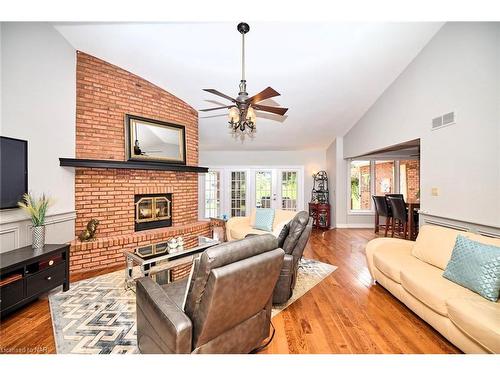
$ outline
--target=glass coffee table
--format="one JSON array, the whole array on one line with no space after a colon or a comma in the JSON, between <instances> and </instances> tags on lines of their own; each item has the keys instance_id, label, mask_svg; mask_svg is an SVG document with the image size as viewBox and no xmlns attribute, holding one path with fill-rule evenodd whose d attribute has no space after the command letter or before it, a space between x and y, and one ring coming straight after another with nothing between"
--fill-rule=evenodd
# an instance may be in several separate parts
<instances>
[{"instance_id":1,"label":"glass coffee table","mask_svg":"<svg viewBox=\"0 0 500 375\"><path fill-rule=\"evenodd\" d=\"M127 249L123 251L126 258L125 281L125 289L134 289L136 279L145 276L150 276L159 277L156 281L162 284L168 283L170 279L170 271L173 267L192 262L197 257L205 250L222 242L211 238L200 236L198 239L198 245L190 248L183 248L177 251L169 249L167 241L164 241L131 249ZM133 272L138 268L140 272Z\"/></svg>"}]
</instances>

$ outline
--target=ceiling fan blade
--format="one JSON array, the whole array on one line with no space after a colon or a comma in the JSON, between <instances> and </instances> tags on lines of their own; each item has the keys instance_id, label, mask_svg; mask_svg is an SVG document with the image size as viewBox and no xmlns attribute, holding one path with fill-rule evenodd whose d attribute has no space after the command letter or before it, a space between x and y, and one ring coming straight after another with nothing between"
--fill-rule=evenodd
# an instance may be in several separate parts
<instances>
[{"instance_id":1,"label":"ceiling fan blade","mask_svg":"<svg viewBox=\"0 0 500 375\"><path fill-rule=\"evenodd\" d=\"M281 115L282 117L288 110L288 108L275 107L260 105L256 104L252 104L252 107L256 110L268 112Z\"/></svg>"},{"instance_id":2,"label":"ceiling fan blade","mask_svg":"<svg viewBox=\"0 0 500 375\"><path fill-rule=\"evenodd\" d=\"M217 95L233 102L236 102L236 99L232 98L229 96L218 91L219 90L211 89L203 89L204 91Z\"/></svg>"},{"instance_id":3,"label":"ceiling fan blade","mask_svg":"<svg viewBox=\"0 0 500 375\"><path fill-rule=\"evenodd\" d=\"M272 88L268 87L259 93L247 99L247 102L252 103L257 103L266 99L278 96L280 96L280 94Z\"/></svg>"},{"instance_id":4,"label":"ceiling fan blade","mask_svg":"<svg viewBox=\"0 0 500 375\"><path fill-rule=\"evenodd\" d=\"M216 110L223 109L225 109L233 107L233 105L229 106L224 106L211 108L205 109L201 109L198 111L202 111L204 112Z\"/></svg>"}]
</instances>

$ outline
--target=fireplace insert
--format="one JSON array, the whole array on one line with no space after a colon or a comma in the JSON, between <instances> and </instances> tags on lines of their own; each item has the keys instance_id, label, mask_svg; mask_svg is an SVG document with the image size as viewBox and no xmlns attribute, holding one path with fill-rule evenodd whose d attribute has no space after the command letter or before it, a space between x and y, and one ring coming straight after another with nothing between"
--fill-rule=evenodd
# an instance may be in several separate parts
<instances>
[{"instance_id":1,"label":"fireplace insert","mask_svg":"<svg viewBox=\"0 0 500 375\"><path fill-rule=\"evenodd\" d=\"M147 194L135 195L134 199L135 205L135 231L165 227L168 227L172 225L172 193L167 193L165 194Z\"/></svg>"}]
</instances>

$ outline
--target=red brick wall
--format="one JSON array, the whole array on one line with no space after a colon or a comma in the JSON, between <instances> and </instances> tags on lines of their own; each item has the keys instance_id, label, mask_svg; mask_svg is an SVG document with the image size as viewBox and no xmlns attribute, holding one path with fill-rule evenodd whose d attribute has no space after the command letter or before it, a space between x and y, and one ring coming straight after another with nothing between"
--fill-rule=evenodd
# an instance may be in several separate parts
<instances>
[{"instance_id":1,"label":"red brick wall","mask_svg":"<svg viewBox=\"0 0 500 375\"><path fill-rule=\"evenodd\" d=\"M127 249L131 249L152 243L159 242L178 236L182 236L184 240L184 244L185 248L195 246L198 242L198 236L209 236L211 231L209 222L197 222L185 226L181 226L137 232L130 235L121 235L109 237L103 237L99 236L95 241L83 242L76 240L71 243L70 252L70 257L71 263L70 268L71 272L78 272L118 265L125 265L123 250ZM178 274L185 274L187 267L179 267L181 268L172 272L178 279Z\"/></svg>"},{"instance_id":2,"label":"red brick wall","mask_svg":"<svg viewBox=\"0 0 500 375\"><path fill-rule=\"evenodd\" d=\"M99 236L110 236L134 233L134 195L150 193L172 193L172 225L176 226L189 224L198 220L198 181L196 173L114 169L100 169L78 168L75 177L75 203L77 214L75 229L77 235L83 230L89 220L95 218L100 221L98 232ZM142 189L149 188L147 192Z\"/></svg>"},{"instance_id":3,"label":"red brick wall","mask_svg":"<svg viewBox=\"0 0 500 375\"><path fill-rule=\"evenodd\" d=\"M187 165L198 166L198 118L197 111L181 100L164 90L141 78L120 68L82 52L77 52L77 70L76 74L77 84L76 135L76 158L125 160L125 137L124 118L125 114L137 115L148 118L180 124L186 126L186 141Z\"/></svg>"},{"instance_id":4,"label":"red brick wall","mask_svg":"<svg viewBox=\"0 0 500 375\"><path fill-rule=\"evenodd\" d=\"M186 233L190 233L190 227L198 234L209 234L208 224L198 228L198 178L196 173L138 170L77 168L75 172L75 203L77 215L75 228L77 236L92 217L100 221L97 233L99 247L81 243L77 240L72 243L72 270L80 270L122 263L124 258L121 253L123 246L134 246L150 233L154 234L153 238L161 240L174 235L172 230L179 227ZM76 158L126 160L124 115L129 114L185 125L186 131L186 143L187 165L198 166L198 113L186 103L160 88L145 80L120 68L82 52L77 52ZM158 193L173 192L173 211L172 228L134 233L134 194Z\"/></svg>"},{"instance_id":5,"label":"red brick wall","mask_svg":"<svg viewBox=\"0 0 500 375\"><path fill-rule=\"evenodd\" d=\"M407 183L406 199L409 201L414 201L420 199L420 164L419 160L406 160L400 162L400 165L406 165L406 185ZM403 176L400 177L403 178Z\"/></svg>"},{"instance_id":6,"label":"red brick wall","mask_svg":"<svg viewBox=\"0 0 500 375\"><path fill-rule=\"evenodd\" d=\"M394 193L394 161L385 161L383 162L376 162L375 165L375 195L382 195L390 193ZM388 190L384 192L383 188L386 182L388 186Z\"/></svg>"}]
</instances>

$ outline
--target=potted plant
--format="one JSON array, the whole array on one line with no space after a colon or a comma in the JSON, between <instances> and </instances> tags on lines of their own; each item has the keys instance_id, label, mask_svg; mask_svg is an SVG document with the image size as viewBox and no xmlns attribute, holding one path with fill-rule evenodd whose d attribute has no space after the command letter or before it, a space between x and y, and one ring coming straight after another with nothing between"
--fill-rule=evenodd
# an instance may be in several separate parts
<instances>
[{"instance_id":1,"label":"potted plant","mask_svg":"<svg viewBox=\"0 0 500 375\"><path fill-rule=\"evenodd\" d=\"M32 245L33 249L42 249L45 243L45 223L46 213L50 203L50 199L43 194L41 197L35 197L29 193L23 195L22 200L17 204L30 216L32 223Z\"/></svg>"}]
</instances>

